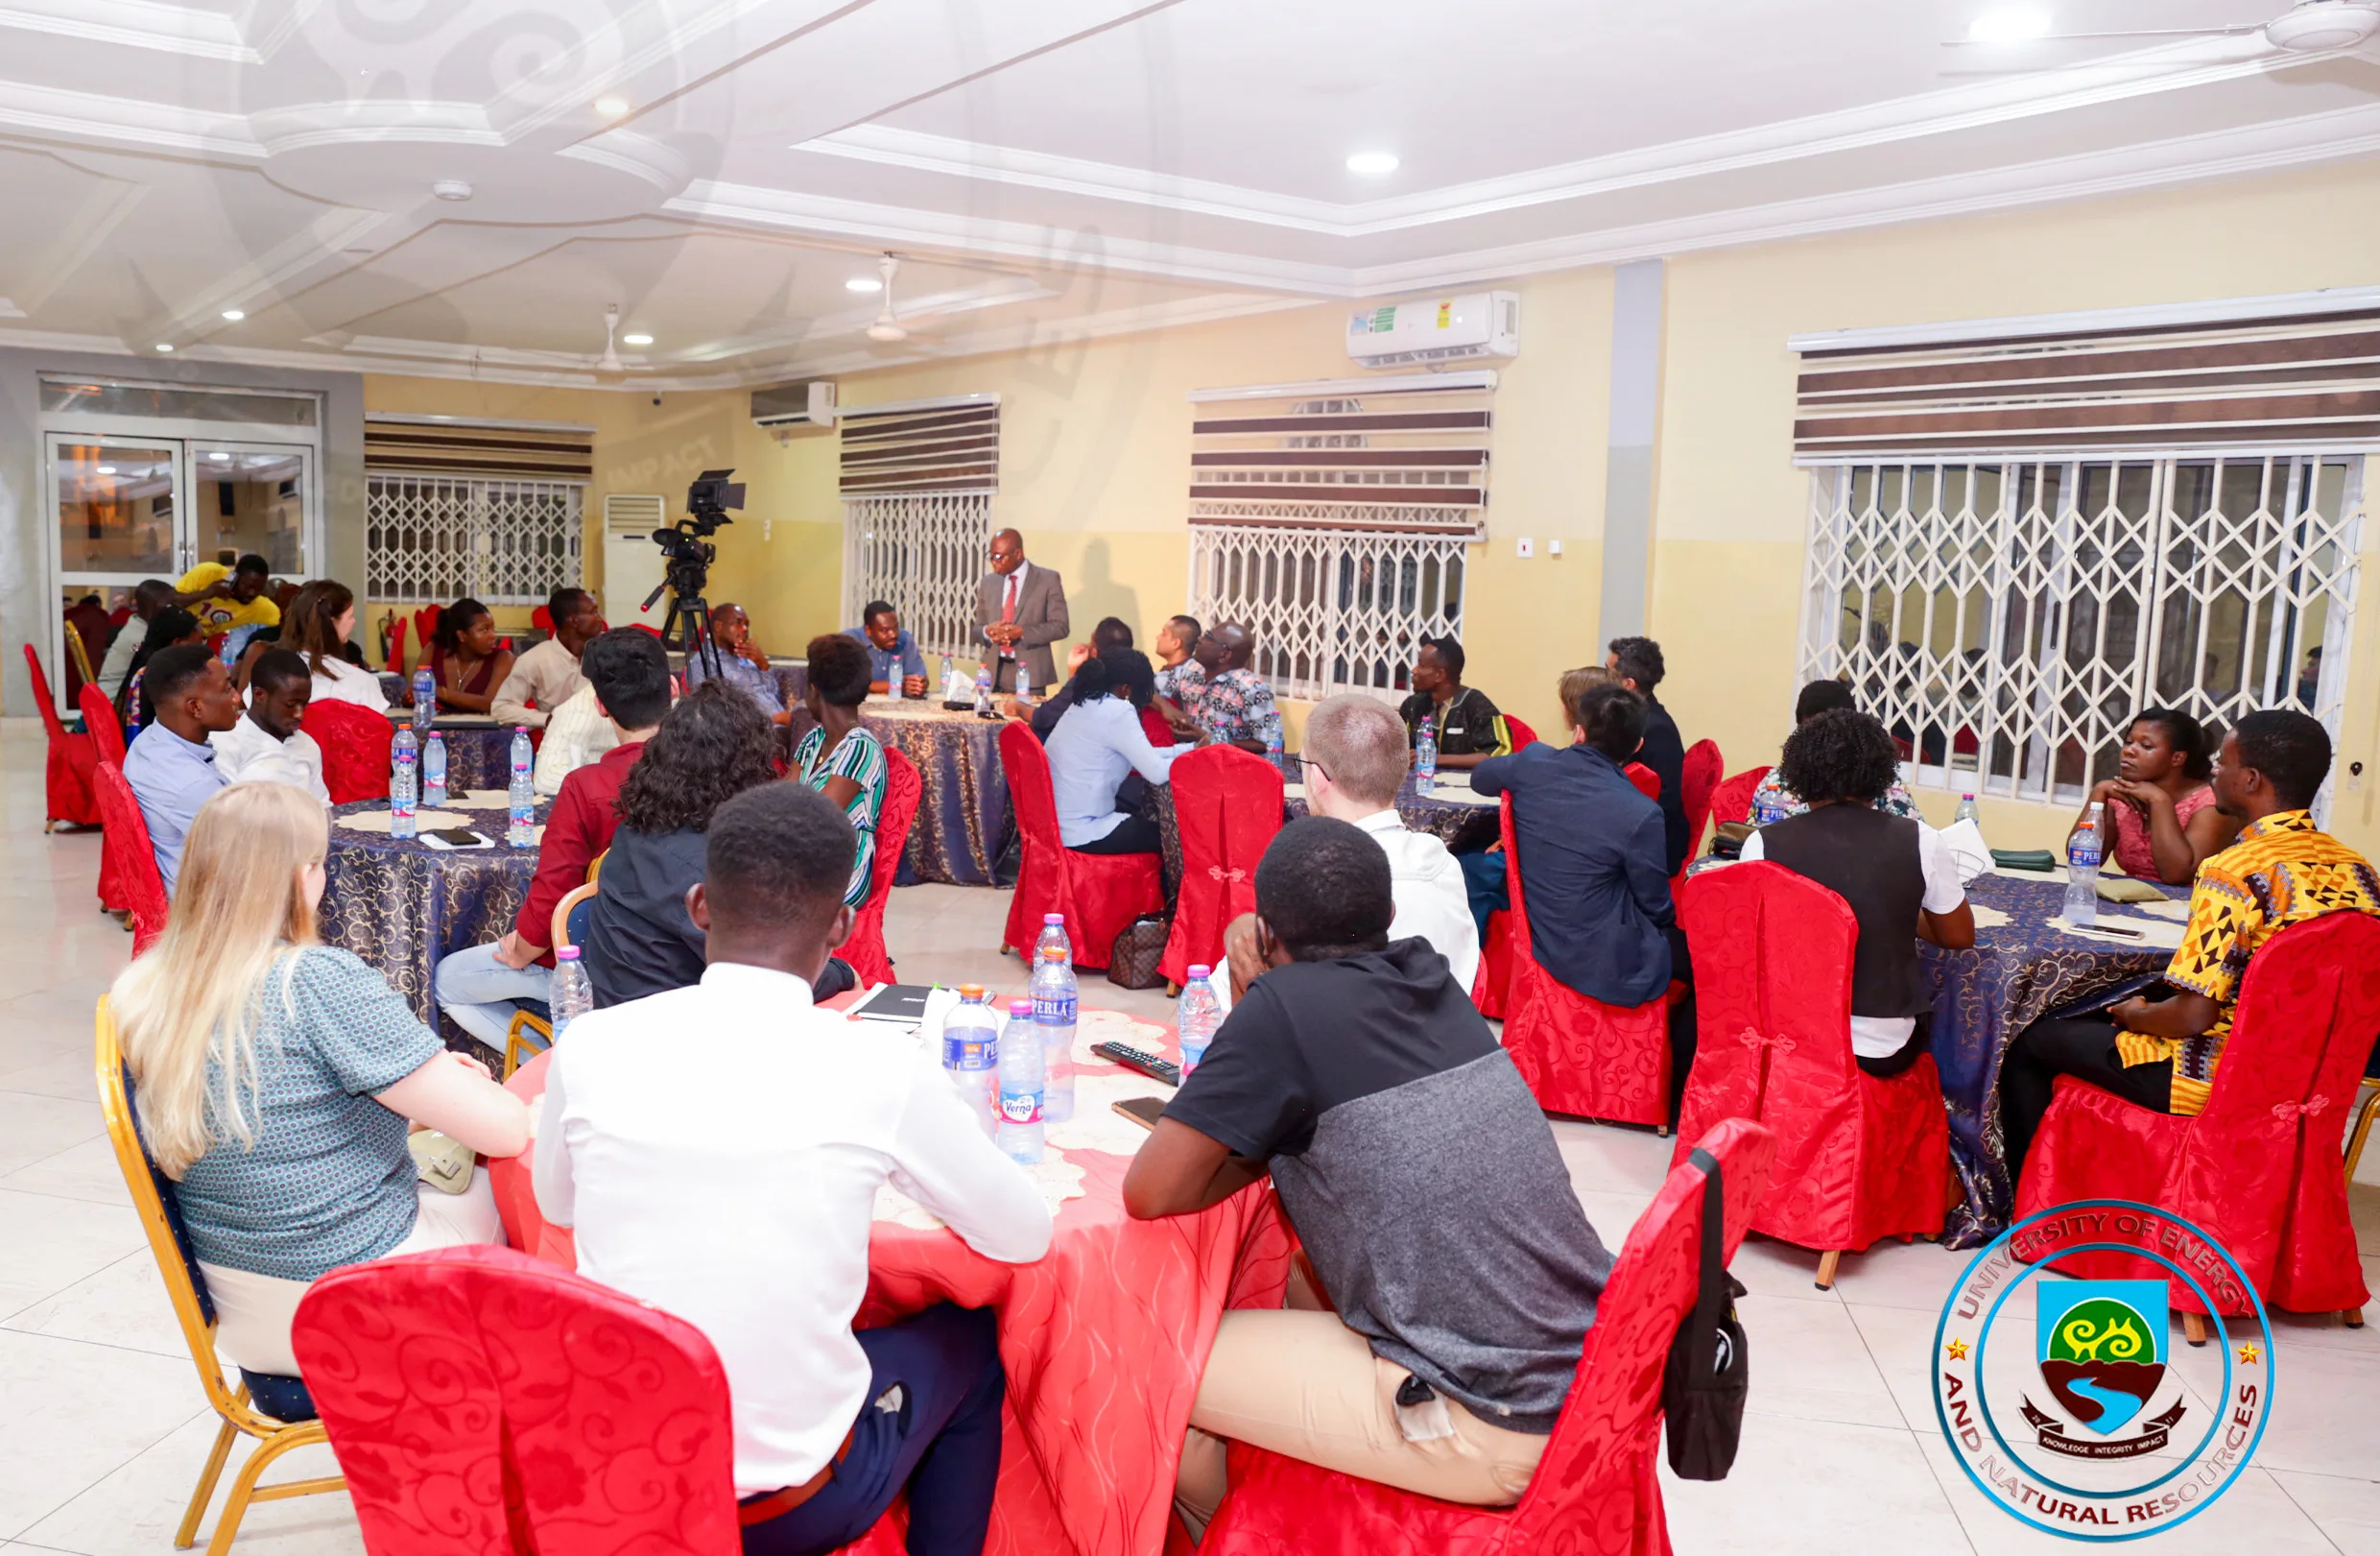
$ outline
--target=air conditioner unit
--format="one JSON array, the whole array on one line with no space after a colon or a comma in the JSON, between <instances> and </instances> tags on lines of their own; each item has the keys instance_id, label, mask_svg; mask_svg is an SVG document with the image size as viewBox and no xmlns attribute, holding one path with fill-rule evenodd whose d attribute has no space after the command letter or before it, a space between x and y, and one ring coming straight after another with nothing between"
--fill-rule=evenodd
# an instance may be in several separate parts
<instances>
[{"instance_id":1,"label":"air conditioner unit","mask_svg":"<svg viewBox=\"0 0 2380 1556\"><path fill-rule=\"evenodd\" d=\"M1492 357L1514 358L1518 351L1519 297L1515 292L1502 291L1460 295L1390 303L1351 314L1347 333L1348 353L1359 365L1375 368L1458 362Z\"/></svg>"},{"instance_id":2,"label":"air conditioner unit","mask_svg":"<svg viewBox=\"0 0 2380 1556\"><path fill-rule=\"evenodd\" d=\"M752 391L751 417L757 426L783 435L801 430L821 430L831 428L836 422L837 386L831 379L799 382Z\"/></svg>"},{"instance_id":3,"label":"air conditioner unit","mask_svg":"<svg viewBox=\"0 0 2380 1556\"><path fill-rule=\"evenodd\" d=\"M651 538L654 531L669 524L665 498L658 494L611 493L604 496L604 617L610 627L644 625L659 630L669 606L666 596L648 611L641 609L644 598L663 579L663 555Z\"/></svg>"}]
</instances>

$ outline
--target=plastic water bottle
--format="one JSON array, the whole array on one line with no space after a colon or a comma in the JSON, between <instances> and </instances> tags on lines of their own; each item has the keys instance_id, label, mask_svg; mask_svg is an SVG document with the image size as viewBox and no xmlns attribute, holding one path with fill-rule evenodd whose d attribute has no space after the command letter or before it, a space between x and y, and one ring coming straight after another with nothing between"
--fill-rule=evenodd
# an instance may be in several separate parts
<instances>
[{"instance_id":1,"label":"plastic water bottle","mask_svg":"<svg viewBox=\"0 0 2380 1556\"><path fill-rule=\"evenodd\" d=\"M1058 913L1044 914L1043 927L1035 943L1035 953L1036 959L1050 948L1055 947L1065 965L1072 968L1071 944L1065 926L1064 915Z\"/></svg>"},{"instance_id":2,"label":"plastic water bottle","mask_svg":"<svg viewBox=\"0 0 2380 1556\"><path fill-rule=\"evenodd\" d=\"M1963 794L1962 800L1954 814L1954 825L1963 822L1979 822L1979 812L1975 796L1971 793Z\"/></svg>"},{"instance_id":3,"label":"plastic water bottle","mask_svg":"<svg viewBox=\"0 0 2380 1556\"><path fill-rule=\"evenodd\" d=\"M416 811L418 752L418 743L412 729L400 727L393 738L391 753L392 766L390 781L391 837L398 839L412 839L416 835L417 827Z\"/></svg>"},{"instance_id":4,"label":"plastic water bottle","mask_svg":"<svg viewBox=\"0 0 2380 1556\"><path fill-rule=\"evenodd\" d=\"M516 727L511 744L510 764L508 846L516 848L529 847L534 843L536 796L534 784L534 752L526 727Z\"/></svg>"},{"instance_id":5,"label":"plastic water bottle","mask_svg":"<svg viewBox=\"0 0 2380 1556\"><path fill-rule=\"evenodd\" d=\"M1061 926L1055 946L1051 943L1051 930L1045 927L1035 951L1031 987L1031 1014L1043 1052L1043 1117L1051 1124L1066 1123L1074 1117L1075 1081L1073 1051L1078 1017L1079 987Z\"/></svg>"},{"instance_id":6,"label":"plastic water bottle","mask_svg":"<svg viewBox=\"0 0 2380 1556\"><path fill-rule=\"evenodd\" d=\"M974 711L980 716L989 716L991 711L990 700L993 682L993 673L989 662L979 663L974 685Z\"/></svg>"},{"instance_id":7,"label":"plastic water bottle","mask_svg":"<svg viewBox=\"0 0 2380 1556\"><path fill-rule=\"evenodd\" d=\"M1265 740L1265 758L1277 771L1285 771L1284 741L1277 720L1268 730Z\"/></svg>"},{"instance_id":8,"label":"plastic water bottle","mask_svg":"<svg viewBox=\"0 0 2380 1556\"><path fill-rule=\"evenodd\" d=\"M448 802L447 774L447 755L441 734L433 730L428 733L422 755L423 806L428 807L442 806Z\"/></svg>"},{"instance_id":9,"label":"plastic water bottle","mask_svg":"<svg viewBox=\"0 0 2380 1556\"><path fill-rule=\"evenodd\" d=\"M999 1114L994 1140L1004 1154L1022 1165L1040 1161L1044 1151L1044 1069L1042 1049L1035 1032L1034 1000L1016 998L1009 1003L1009 1017L998 1044L997 1061Z\"/></svg>"},{"instance_id":10,"label":"plastic water bottle","mask_svg":"<svg viewBox=\"0 0 2380 1556\"><path fill-rule=\"evenodd\" d=\"M426 732L432 726L436 709L437 678L426 663L416 669L412 682L414 704L412 715L413 728L418 732Z\"/></svg>"},{"instance_id":11,"label":"plastic water bottle","mask_svg":"<svg viewBox=\"0 0 2380 1556\"><path fill-rule=\"evenodd\" d=\"M1178 1039L1181 1056L1180 1066L1185 1082L1202 1062L1221 1020L1220 1005L1209 980L1212 970L1205 965L1194 965L1187 969L1187 980L1182 988L1178 1006Z\"/></svg>"},{"instance_id":12,"label":"plastic water bottle","mask_svg":"<svg viewBox=\"0 0 2380 1556\"><path fill-rule=\"evenodd\" d=\"M1029 668L1020 661L1015 678L1015 695L1020 704L1030 706L1033 700L1033 686Z\"/></svg>"},{"instance_id":13,"label":"plastic water bottle","mask_svg":"<svg viewBox=\"0 0 2380 1556\"><path fill-rule=\"evenodd\" d=\"M967 984L960 986L961 1003L946 1019L942 1033L942 1065L977 1125L989 1137L994 1135L996 1109L996 1071L999 1043L988 996L982 985Z\"/></svg>"},{"instance_id":14,"label":"plastic water bottle","mask_svg":"<svg viewBox=\"0 0 2380 1556\"><path fill-rule=\"evenodd\" d=\"M957 700L955 686L955 679L956 673L952 656L944 652L940 657L940 676L941 697L945 702Z\"/></svg>"},{"instance_id":15,"label":"plastic water bottle","mask_svg":"<svg viewBox=\"0 0 2380 1556\"><path fill-rule=\"evenodd\" d=\"M1435 783L1438 768L1438 747L1432 716L1423 715L1416 730L1415 751L1415 767L1417 787L1425 792Z\"/></svg>"},{"instance_id":16,"label":"plastic water bottle","mask_svg":"<svg viewBox=\"0 0 2380 1556\"><path fill-rule=\"evenodd\" d=\"M582 960L581 947L563 946L555 950L556 964L547 1000L551 1011L551 1034L553 1041L559 1042L570 1023L595 1007L590 980Z\"/></svg>"},{"instance_id":17,"label":"plastic water bottle","mask_svg":"<svg viewBox=\"0 0 2380 1556\"><path fill-rule=\"evenodd\" d=\"M2068 845L2069 871L2062 916L2069 926L2087 929L2095 926L2097 912L2097 882L2102 857L2102 803L2093 802L2083 823L2072 833Z\"/></svg>"}]
</instances>

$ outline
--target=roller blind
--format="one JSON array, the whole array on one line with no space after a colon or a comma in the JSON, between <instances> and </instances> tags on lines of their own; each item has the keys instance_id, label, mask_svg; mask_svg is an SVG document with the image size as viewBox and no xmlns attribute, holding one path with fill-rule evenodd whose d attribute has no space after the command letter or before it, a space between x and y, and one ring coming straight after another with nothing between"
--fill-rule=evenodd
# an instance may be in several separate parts
<instances>
[{"instance_id":1,"label":"roller blind","mask_svg":"<svg viewBox=\"0 0 2380 1556\"><path fill-rule=\"evenodd\" d=\"M591 479L592 428L536 423L443 420L437 419L368 415L365 421L367 470L511 479L585 483Z\"/></svg>"},{"instance_id":2,"label":"roller blind","mask_svg":"<svg viewBox=\"0 0 2380 1556\"><path fill-rule=\"evenodd\" d=\"M997 395L971 395L949 399L840 408L840 492L846 499L969 491L992 492L997 491L1000 440L1000 407Z\"/></svg>"},{"instance_id":3,"label":"roller blind","mask_svg":"<svg viewBox=\"0 0 2380 1556\"><path fill-rule=\"evenodd\" d=\"M1391 530L1477 538L1484 530L1493 416L1492 374L1440 386L1396 387L1365 382L1279 386L1279 395L1251 390L1201 392L1230 399L1202 399L1194 405L1189 499L1193 525Z\"/></svg>"}]
</instances>

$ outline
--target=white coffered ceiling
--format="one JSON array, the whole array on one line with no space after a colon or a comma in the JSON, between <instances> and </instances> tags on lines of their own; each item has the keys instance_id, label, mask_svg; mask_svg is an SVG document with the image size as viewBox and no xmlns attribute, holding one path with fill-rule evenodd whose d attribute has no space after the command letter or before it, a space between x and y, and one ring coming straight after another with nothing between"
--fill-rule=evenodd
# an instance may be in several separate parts
<instances>
[{"instance_id":1,"label":"white coffered ceiling","mask_svg":"<svg viewBox=\"0 0 2380 1556\"><path fill-rule=\"evenodd\" d=\"M0 0L0 343L315 366L642 387L750 382L1057 341L1338 298L1374 298L1588 263L2212 178L2380 153L2380 53L2284 56L2257 36L1943 48L1996 0L1738 0L1734 5L1511 0ZM2043 0L2061 31L2262 21L2280 0ZM867 338L881 299L845 289L896 250L902 343ZM651 344L620 347L624 373L598 370L607 304ZM1363 178L1345 166L1354 152L1393 153L1396 172ZM436 198L441 180L468 183L468 200Z\"/></svg>"}]
</instances>

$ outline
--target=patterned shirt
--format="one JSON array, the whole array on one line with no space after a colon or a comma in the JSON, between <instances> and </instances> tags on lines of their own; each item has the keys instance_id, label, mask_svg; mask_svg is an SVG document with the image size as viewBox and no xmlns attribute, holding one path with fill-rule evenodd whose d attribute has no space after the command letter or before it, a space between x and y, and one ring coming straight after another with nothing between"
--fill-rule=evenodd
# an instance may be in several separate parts
<instances>
[{"instance_id":1,"label":"patterned shirt","mask_svg":"<svg viewBox=\"0 0 2380 1556\"><path fill-rule=\"evenodd\" d=\"M871 887L876 829L888 786L889 768L880 740L864 727L855 727L827 754L824 749L824 728L813 727L796 751L796 765L803 782L821 792L830 778L840 776L853 780L859 788L845 806L845 814L857 833L858 850L844 901L854 909L866 903Z\"/></svg>"},{"instance_id":2,"label":"patterned shirt","mask_svg":"<svg viewBox=\"0 0 2380 1556\"><path fill-rule=\"evenodd\" d=\"M1204 667L1193 658L1185 658L1180 664L1158 668L1154 673L1154 695L1169 699L1181 706L1196 687L1203 684L1207 678Z\"/></svg>"},{"instance_id":3,"label":"patterned shirt","mask_svg":"<svg viewBox=\"0 0 2380 1556\"><path fill-rule=\"evenodd\" d=\"M1751 817L1760 815L1764 803L1772 808L1775 821L1806 813L1809 807L1796 793L1785 787L1781 779L1781 767L1772 767L1757 785L1752 802ZM1871 802L1874 809L1906 819L1922 820L1920 813L1904 784L1895 778L1882 797Z\"/></svg>"},{"instance_id":4,"label":"patterned shirt","mask_svg":"<svg viewBox=\"0 0 2380 1556\"><path fill-rule=\"evenodd\" d=\"M2126 1067L2171 1060L2174 1065L2169 1108L2174 1114L2195 1115L2205 1108L2218 1060L2231 1028L2240 988L2253 954L2282 928L2330 913L2350 910L2380 916L2380 876L2368 861L2317 827L2308 811L2277 812L2245 827L2234 845L2203 861L2196 877L2184 937L2164 974L2166 983L2213 998L2221 1010L2207 1033L2178 1041L2121 1031L2116 1038L2119 1059Z\"/></svg>"},{"instance_id":5,"label":"patterned shirt","mask_svg":"<svg viewBox=\"0 0 2380 1556\"><path fill-rule=\"evenodd\" d=\"M1282 726L1270 686L1253 670L1243 667L1213 674L1195 684L1184 684L1181 705L1185 713L1219 743L1251 740L1265 745L1281 736Z\"/></svg>"}]
</instances>

